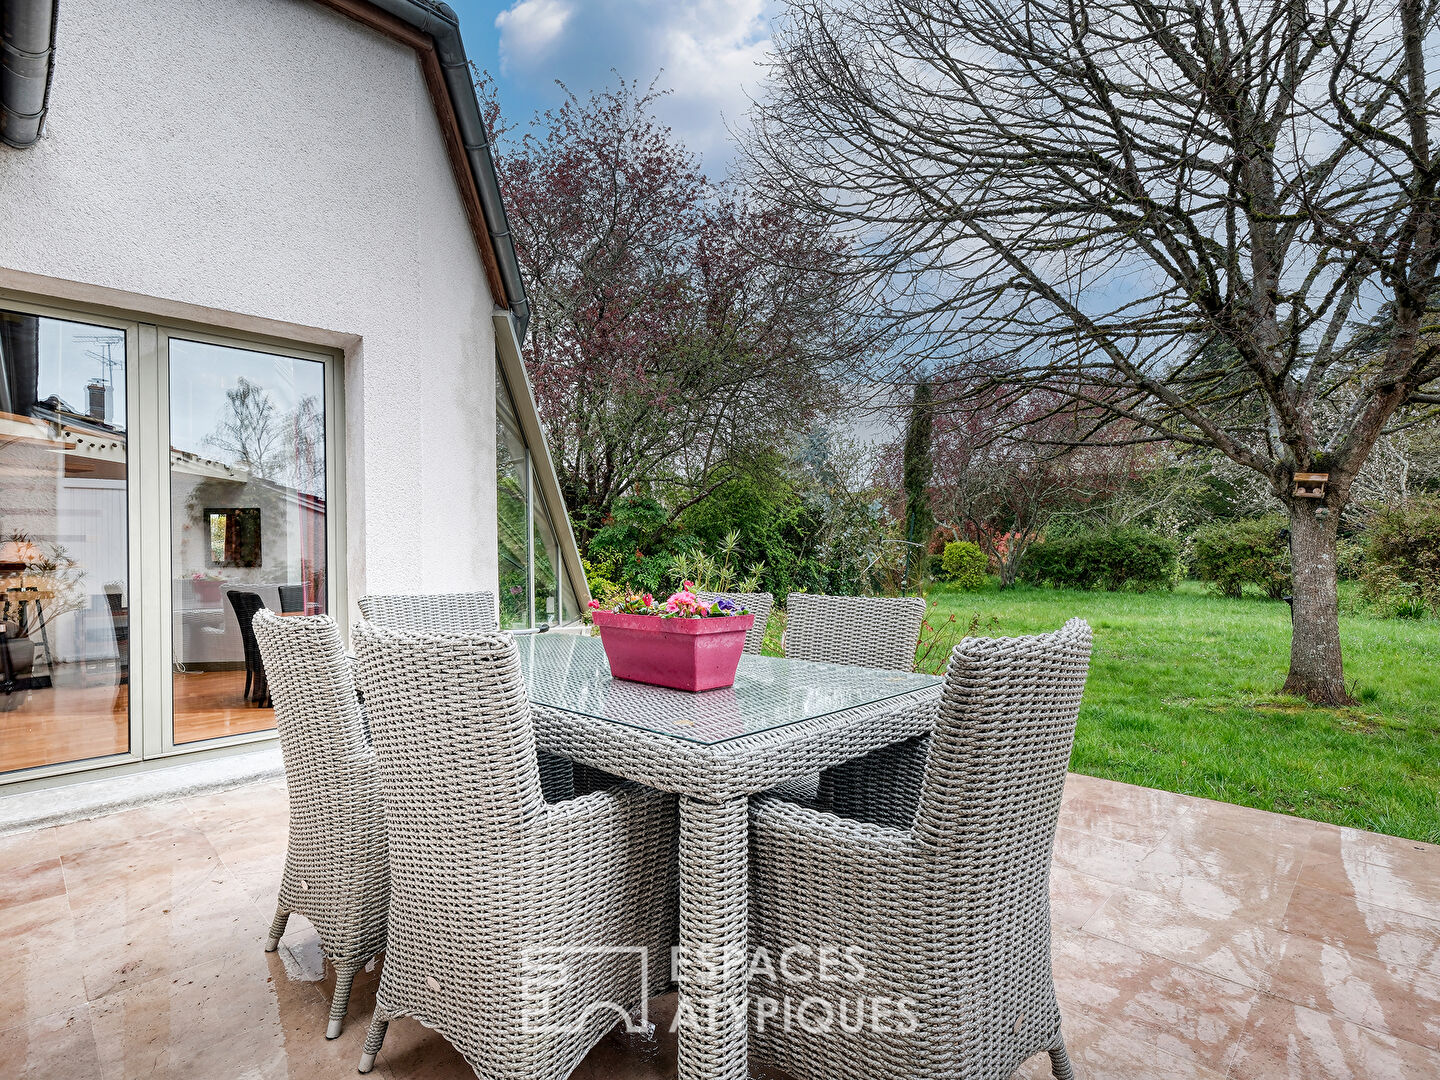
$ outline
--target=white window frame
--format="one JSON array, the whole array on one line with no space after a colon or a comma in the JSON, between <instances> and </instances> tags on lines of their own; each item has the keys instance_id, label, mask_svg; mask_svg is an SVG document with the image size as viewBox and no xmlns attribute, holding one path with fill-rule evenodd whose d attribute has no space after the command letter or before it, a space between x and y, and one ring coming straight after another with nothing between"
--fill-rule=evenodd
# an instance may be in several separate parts
<instances>
[{"instance_id":1,"label":"white window frame","mask_svg":"<svg viewBox=\"0 0 1440 1080\"><path fill-rule=\"evenodd\" d=\"M129 750L123 753L0 773L0 792L71 782L83 774L142 768L185 756L228 753L277 739L274 729L177 744L173 736L173 603L169 385L169 341L174 338L321 362L324 366L325 404L327 609L344 629L349 608L346 527L344 354L339 350L147 314L42 300L0 289L0 309L121 330L126 338L126 456L130 632L129 647Z\"/></svg>"}]
</instances>

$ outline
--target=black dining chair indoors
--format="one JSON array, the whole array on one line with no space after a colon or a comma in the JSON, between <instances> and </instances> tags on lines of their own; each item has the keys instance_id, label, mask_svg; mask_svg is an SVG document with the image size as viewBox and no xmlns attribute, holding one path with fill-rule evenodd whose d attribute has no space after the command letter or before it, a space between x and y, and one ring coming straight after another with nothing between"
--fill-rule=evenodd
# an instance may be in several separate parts
<instances>
[{"instance_id":1,"label":"black dining chair indoors","mask_svg":"<svg viewBox=\"0 0 1440 1080\"><path fill-rule=\"evenodd\" d=\"M252 625L255 614L266 605L257 593L232 590L227 594L237 619L242 639L246 674L245 699L256 703L261 707L270 707L269 692L262 659Z\"/></svg>"},{"instance_id":2,"label":"black dining chair indoors","mask_svg":"<svg viewBox=\"0 0 1440 1080\"><path fill-rule=\"evenodd\" d=\"M304 611L304 586L300 584L278 585L278 592L282 613L295 613Z\"/></svg>"},{"instance_id":3,"label":"black dining chair indoors","mask_svg":"<svg viewBox=\"0 0 1440 1080\"><path fill-rule=\"evenodd\" d=\"M124 607L123 594L117 586L107 585L103 590L110 618L117 658L118 684L128 684L128 613Z\"/></svg>"}]
</instances>

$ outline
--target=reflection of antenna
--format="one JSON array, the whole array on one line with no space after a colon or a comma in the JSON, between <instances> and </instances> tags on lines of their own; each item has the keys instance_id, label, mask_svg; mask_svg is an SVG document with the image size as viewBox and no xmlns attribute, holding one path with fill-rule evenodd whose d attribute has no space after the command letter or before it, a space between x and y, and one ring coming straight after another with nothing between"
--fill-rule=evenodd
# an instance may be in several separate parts
<instances>
[{"instance_id":1,"label":"reflection of antenna","mask_svg":"<svg viewBox=\"0 0 1440 1080\"><path fill-rule=\"evenodd\" d=\"M114 358L112 351L117 345L122 345L124 340L123 332L110 334L76 335L75 341L99 345L98 349L87 350L85 355L100 364L103 373L101 381L108 387L113 387L113 369L123 362Z\"/></svg>"},{"instance_id":2,"label":"reflection of antenna","mask_svg":"<svg viewBox=\"0 0 1440 1080\"><path fill-rule=\"evenodd\" d=\"M124 360L114 358L112 350L118 345L123 347L124 333L105 334L77 335L74 340L94 344L99 348L87 350L85 355L99 364L102 370L102 375L89 381L86 386L87 400L86 411L88 416L103 423L110 423L114 388L113 369Z\"/></svg>"}]
</instances>

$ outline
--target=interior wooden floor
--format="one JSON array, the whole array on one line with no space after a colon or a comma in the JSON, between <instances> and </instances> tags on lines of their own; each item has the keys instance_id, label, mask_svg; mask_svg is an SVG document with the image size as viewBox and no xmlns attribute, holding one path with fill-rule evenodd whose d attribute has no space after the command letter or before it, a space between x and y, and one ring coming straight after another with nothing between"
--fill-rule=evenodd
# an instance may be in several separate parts
<instances>
[{"instance_id":1,"label":"interior wooden floor","mask_svg":"<svg viewBox=\"0 0 1440 1080\"><path fill-rule=\"evenodd\" d=\"M65 671L70 665L57 665L54 688L29 691L19 706L0 713L0 773L51 764L84 760L127 752L129 742L129 686L115 684L113 675ZM245 678L243 670L179 673L174 674L175 742L180 744L274 728L274 711L245 702L243 694Z\"/></svg>"}]
</instances>

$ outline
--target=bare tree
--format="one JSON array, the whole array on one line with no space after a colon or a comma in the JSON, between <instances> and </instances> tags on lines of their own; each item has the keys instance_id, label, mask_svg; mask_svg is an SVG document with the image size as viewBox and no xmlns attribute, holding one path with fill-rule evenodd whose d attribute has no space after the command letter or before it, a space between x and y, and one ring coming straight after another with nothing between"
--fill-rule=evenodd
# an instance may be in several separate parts
<instances>
[{"instance_id":1,"label":"bare tree","mask_svg":"<svg viewBox=\"0 0 1440 1080\"><path fill-rule=\"evenodd\" d=\"M784 448L788 436L834 408L840 397L837 376L864 344L859 320L847 320L841 294L850 281L836 272L847 256L823 227L772 199L726 191L703 177L692 154L654 115L658 94L622 80L617 88L567 100L535 121L524 138L503 143L496 162L534 311L525 357L567 505L583 547L625 497L646 490L663 494L673 517L712 494L736 468L747 468Z\"/></svg>"},{"instance_id":2,"label":"bare tree","mask_svg":"<svg viewBox=\"0 0 1440 1080\"><path fill-rule=\"evenodd\" d=\"M1353 505L1345 517L1362 520L1377 508L1399 505L1440 485L1440 423L1431 418L1428 422L1393 426L1397 428L1379 439L1355 480L1352 490Z\"/></svg>"},{"instance_id":3,"label":"bare tree","mask_svg":"<svg viewBox=\"0 0 1440 1080\"><path fill-rule=\"evenodd\" d=\"M1347 702L1338 625L1335 530L1356 476L1399 409L1440 405L1436 335L1429 313L1440 255L1433 134L1437 105L1427 77L1440 43L1434 0L1233 0L1205 5L1196 0L790 0L748 156L756 181L851 231L910 354L950 359L974 350L1002 362L1009 387L1042 386L1104 413L1090 436L1116 418L1141 430L1135 437L1211 447L1261 476L1289 510L1294 571L1293 634L1287 690L1326 704ZM1323 498L1296 498L1295 473L1328 473ZM1344 388L1353 396L1344 410L1323 406Z\"/></svg>"},{"instance_id":4,"label":"bare tree","mask_svg":"<svg viewBox=\"0 0 1440 1080\"><path fill-rule=\"evenodd\" d=\"M265 388L242 376L233 387L225 391L225 406L213 432L206 437L206 443L229 458L233 463L246 467L255 478L270 479L284 464L285 425Z\"/></svg>"},{"instance_id":5,"label":"bare tree","mask_svg":"<svg viewBox=\"0 0 1440 1080\"><path fill-rule=\"evenodd\" d=\"M317 396L312 394L301 398L295 410L285 418L285 457L294 487L300 492L319 496L325 494L325 453L323 404Z\"/></svg>"},{"instance_id":6,"label":"bare tree","mask_svg":"<svg viewBox=\"0 0 1440 1080\"><path fill-rule=\"evenodd\" d=\"M1077 424L1085 424L1086 418L1064 408L1064 397L1045 391L1033 391L1022 398L994 389L984 393L963 382L944 381L936 384L930 501L937 524L959 536L976 541L999 573L1002 589L1015 585L1027 551L1060 517L1085 515L1111 501L1149 467L1147 448L1121 442L1104 446L1077 447L1067 444Z\"/></svg>"}]
</instances>

